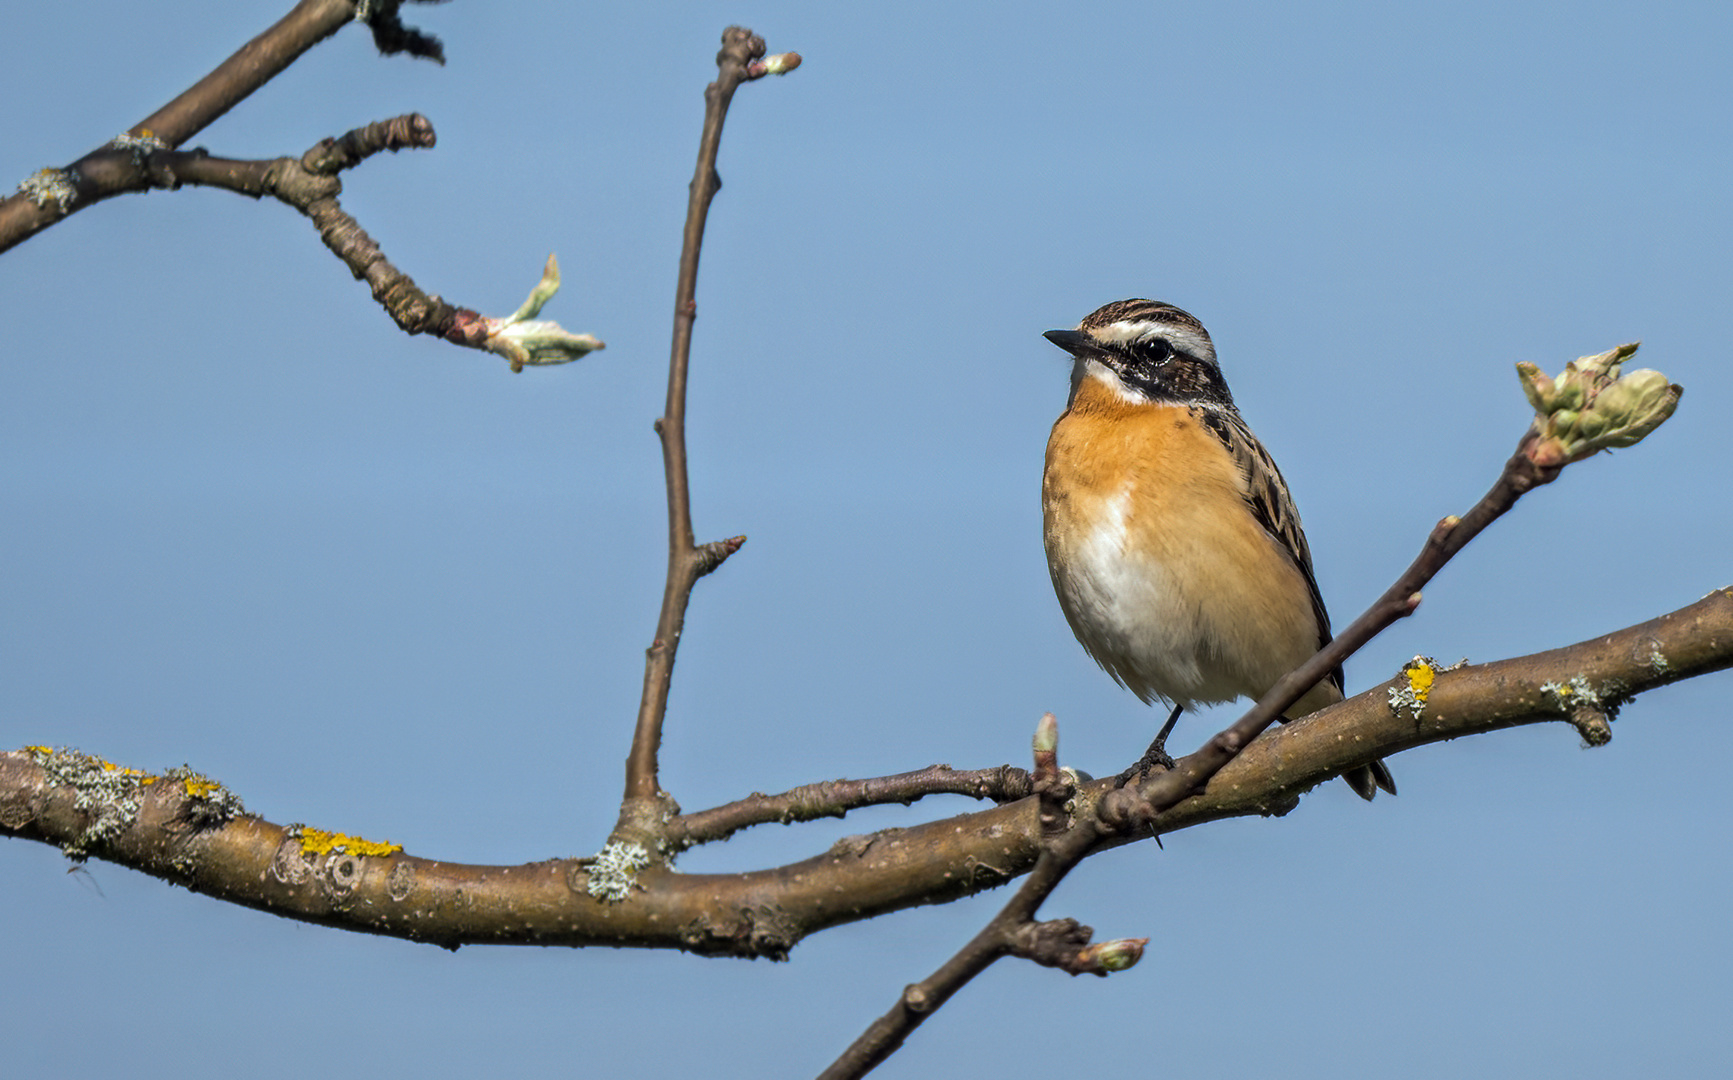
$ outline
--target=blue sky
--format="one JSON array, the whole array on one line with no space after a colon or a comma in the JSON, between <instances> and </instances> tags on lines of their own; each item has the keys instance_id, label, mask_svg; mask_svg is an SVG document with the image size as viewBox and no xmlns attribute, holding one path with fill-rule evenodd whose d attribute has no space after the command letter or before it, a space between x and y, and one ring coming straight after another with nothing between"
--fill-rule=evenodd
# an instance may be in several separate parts
<instances>
[{"instance_id":1,"label":"blue sky","mask_svg":"<svg viewBox=\"0 0 1733 1080\"><path fill-rule=\"evenodd\" d=\"M425 289L504 315L557 251L566 286L544 314L609 343L579 365L512 375L494 358L402 336L291 210L214 191L153 192L88 209L0 259L0 745L69 744L139 768L187 763L231 785L262 816L396 841L427 857L500 864L595 852L611 824L665 563L661 459L649 423L661 410L680 222L719 31L736 21L807 57L797 74L742 88L729 122L699 292L689 427L699 539L747 533L747 547L698 589L676 671L662 781L689 810L823 778L1024 761L1036 718L1059 715L1062 760L1104 774L1141 752L1158 719L1087 660L1053 602L1041 552L1038 489L1043 441L1065 398L1065 359L1039 334L1128 295L1174 301L1208 324L1238 401L1294 487L1332 614L1344 625L1404 567L1436 518L1472 505L1528 422L1513 363L1562 364L1629 339L1686 391L1678 416L1642 447L1578 465L1475 543L1429 588L1423 608L1348 664L1350 691L1382 681L1413 653L1483 661L1559 646L1676 609L1733 580L1723 427L1733 395L1724 331L1733 278L1731 13L1712 3L982 5L489 5L463 1L408 13L446 41L447 67L376 57L365 33L344 31L195 140L225 157L296 155L320 138L410 110L433 119L439 148L375 159L345 177L345 205ZM1138 971L1100 981L1004 962L946 1007L879 1075L923 1078L956 1069L1149 1066L1191 1076L1724 1076L1733 1065L1725 674L1644 696L1592 753L1562 724L1424 748L1391 760L1403 795L1367 806L1331 783L1284 820L1227 822L1094 858L1045 909L1153 945ZM780 966L611 950L437 949L288 923L95 862L74 875L52 848L0 844L0 918L12 980L0 1026L18 1076L184 1075L187 1051L248 1077L488 1074L809 1076L998 909L1002 894L821 933ZM286 7L185 0L174 12L102 0L78 9L32 4L8 15L6 176L69 161L154 111ZM749 835L682 860L694 873L806 858L843 836L967 809L941 801ZM1194 746L1231 715L1182 721L1174 748Z\"/></svg>"}]
</instances>

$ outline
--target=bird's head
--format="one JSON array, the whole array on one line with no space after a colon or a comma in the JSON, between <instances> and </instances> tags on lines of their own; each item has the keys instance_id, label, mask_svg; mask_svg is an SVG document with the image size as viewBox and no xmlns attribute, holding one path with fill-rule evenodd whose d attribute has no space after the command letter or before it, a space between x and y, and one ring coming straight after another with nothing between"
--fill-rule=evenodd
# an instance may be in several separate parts
<instances>
[{"instance_id":1,"label":"bird's head","mask_svg":"<svg viewBox=\"0 0 1733 1080\"><path fill-rule=\"evenodd\" d=\"M1075 357L1073 386L1090 377L1102 380L1128 400L1138 402L1233 404L1230 393L1218 366L1212 341L1203 324L1188 312L1160 301L1129 299L1107 304L1084 318L1074 330L1050 330L1043 336Z\"/></svg>"}]
</instances>

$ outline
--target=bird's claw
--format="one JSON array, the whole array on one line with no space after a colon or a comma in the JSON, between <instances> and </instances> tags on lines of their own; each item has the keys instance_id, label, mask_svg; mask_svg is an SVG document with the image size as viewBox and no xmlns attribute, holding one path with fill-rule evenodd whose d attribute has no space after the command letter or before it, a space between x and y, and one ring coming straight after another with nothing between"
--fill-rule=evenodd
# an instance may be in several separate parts
<instances>
[{"instance_id":1,"label":"bird's claw","mask_svg":"<svg viewBox=\"0 0 1733 1080\"><path fill-rule=\"evenodd\" d=\"M1116 788L1124 788L1135 778L1139 783L1146 779L1152 770L1159 766L1162 770L1171 771L1176 767L1176 762L1165 750L1164 746L1157 744L1150 747L1139 761L1121 773L1117 779Z\"/></svg>"}]
</instances>

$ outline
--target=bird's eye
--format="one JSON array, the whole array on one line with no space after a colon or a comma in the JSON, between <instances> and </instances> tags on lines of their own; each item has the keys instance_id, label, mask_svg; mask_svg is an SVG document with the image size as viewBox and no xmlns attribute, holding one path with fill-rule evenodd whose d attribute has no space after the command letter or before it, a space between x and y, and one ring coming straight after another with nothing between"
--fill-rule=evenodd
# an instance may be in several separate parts
<instances>
[{"instance_id":1,"label":"bird's eye","mask_svg":"<svg viewBox=\"0 0 1733 1080\"><path fill-rule=\"evenodd\" d=\"M1158 337L1143 340L1134 345L1134 352L1140 360L1152 365L1159 365L1170 359L1174 353L1174 348L1167 339Z\"/></svg>"}]
</instances>

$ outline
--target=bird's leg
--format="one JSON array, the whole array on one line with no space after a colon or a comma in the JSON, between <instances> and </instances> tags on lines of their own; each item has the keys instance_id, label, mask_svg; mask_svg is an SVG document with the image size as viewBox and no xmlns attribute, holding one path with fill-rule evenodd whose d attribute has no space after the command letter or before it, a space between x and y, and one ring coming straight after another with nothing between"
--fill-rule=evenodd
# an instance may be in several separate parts
<instances>
[{"instance_id":1,"label":"bird's leg","mask_svg":"<svg viewBox=\"0 0 1733 1080\"><path fill-rule=\"evenodd\" d=\"M1158 765L1167 771L1175 768L1175 760L1165 751L1165 742L1175 726L1184 706L1176 705L1168 718L1140 760L1118 776L1118 785L1122 787L1134 777L1141 779L1147 776L1152 769Z\"/></svg>"}]
</instances>

